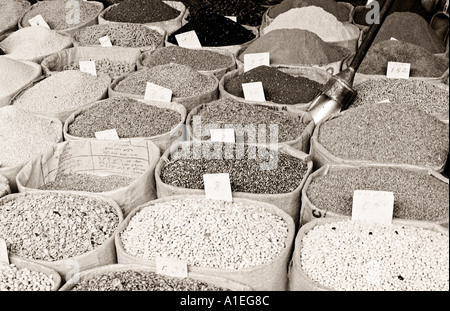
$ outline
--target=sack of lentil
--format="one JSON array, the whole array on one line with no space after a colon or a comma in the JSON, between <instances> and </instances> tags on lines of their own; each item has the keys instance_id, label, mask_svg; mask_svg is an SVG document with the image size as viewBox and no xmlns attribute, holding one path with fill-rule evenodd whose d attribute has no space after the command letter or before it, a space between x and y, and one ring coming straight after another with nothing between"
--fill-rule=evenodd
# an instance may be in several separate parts
<instances>
[{"instance_id":1,"label":"sack of lentil","mask_svg":"<svg viewBox=\"0 0 450 311\"><path fill-rule=\"evenodd\" d=\"M40 65L33 62L15 60L6 56L0 56L0 68L2 68L2 73L0 76L0 107L8 105L12 97L19 92L29 84L41 77L42 73L42 69Z\"/></svg>"},{"instance_id":2,"label":"sack of lentil","mask_svg":"<svg viewBox=\"0 0 450 311\"><path fill-rule=\"evenodd\" d=\"M301 191L306 180L314 167L308 154L287 145L283 145L276 147L269 145L247 145L241 144L201 142L195 141L187 141L174 144L162 155L155 169L155 178L158 198L163 198L175 195L205 195L203 179L203 174L212 173L228 173L230 177L231 189L234 197L248 199L260 202L266 202L276 206L288 214L297 225L299 216Z\"/></svg>"},{"instance_id":3,"label":"sack of lentil","mask_svg":"<svg viewBox=\"0 0 450 311\"><path fill-rule=\"evenodd\" d=\"M114 200L119 206L125 216L135 207L156 198L156 187L154 177L154 171L160 156L159 148L150 141L134 140L107 141L103 140L88 140L66 141L58 144L29 161L20 171L16 178L18 192L55 190L68 191L76 191L96 193Z\"/></svg>"},{"instance_id":4,"label":"sack of lentil","mask_svg":"<svg viewBox=\"0 0 450 311\"><path fill-rule=\"evenodd\" d=\"M32 5L27 12L23 14L18 23L19 29L32 26L28 21L39 14L52 30L56 30L62 33L70 34L82 28L97 24L98 15L103 11L104 7L103 2L95 1L71 0L53 0L49 1L40 1Z\"/></svg>"},{"instance_id":5,"label":"sack of lentil","mask_svg":"<svg viewBox=\"0 0 450 311\"><path fill-rule=\"evenodd\" d=\"M70 278L71 274L95 267L117 263L117 258L114 243L114 236L119 224L124 218L121 210L117 203L112 199L95 194L66 191L46 191L44 192L31 192L11 194L0 199L0 234L5 240L8 248L9 254L14 255L56 270L64 281Z\"/></svg>"},{"instance_id":6,"label":"sack of lentil","mask_svg":"<svg viewBox=\"0 0 450 311\"><path fill-rule=\"evenodd\" d=\"M321 93L321 88L330 79L332 75L329 71L315 67L299 66L276 65L274 66L259 66L246 72L242 66L225 74L219 82L219 88L220 98L230 98L240 100L245 99L242 87L242 83L256 82L261 80L263 87L266 101L272 104L279 104L289 106L294 110L307 110L312 100Z\"/></svg>"},{"instance_id":7,"label":"sack of lentil","mask_svg":"<svg viewBox=\"0 0 450 311\"><path fill-rule=\"evenodd\" d=\"M252 291L252 287L225 278L189 272L186 278L177 278L157 273L157 269L154 267L135 264L114 264L86 270L73 275L59 290L62 291L144 291ZM119 283L114 280L121 280Z\"/></svg>"},{"instance_id":8,"label":"sack of lentil","mask_svg":"<svg viewBox=\"0 0 450 311\"><path fill-rule=\"evenodd\" d=\"M396 102L382 102L375 105L366 105L335 114L320 122L315 128L310 142L311 146L310 151L315 167L319 168L326 164L362 164L381 163L401 166L406 164L429 168L441 173L444 169L449 147L449 130L448 125L416 107Z\"/></svg>"},{"instance_id":9,"label":"sack of lentil","mask_svg":"<svg viewBox=\"0 0 450 311\"><path fill-rule=\"evenodd\" d=\"M3 12L0 16L0 42L4 39L10 34L18 29L18 22L23 13L27 11L31 5L29 1L23 0L0 0L0 10Z\"/></svg>"},{"instance_id":10,"label":"sack of lentil","mask_svg":"<svg viewBox=\"0 0 450 311\"><path fill-rule=\"evenodd\" d=\"M212 50L208 48L194 49L190 49L177 46L169 46L146 52L141 54L137 62L137 69L139 70L145 67L151 67L157 65L167 64L172 62L182 64L191 67L200 73L205 74L213 74L220 80L225 73L230 71L236 69L236 61L233 54L225 50Z\"/></svg>"},{"instance_id":11,"label":"sack of lentil","mask_svg":"<svg viewBox=\"0 0 450 311\"><path fill-rule=\"evenodd\" d=\"M435 224L421 223L412 224L399 220L394 219L391 224L378 224L367 222L348 220L340 220L332 219L316 219L301 227L296 237L293 255L289 267L289 291L449 291L449 230Z\"/></svg>"},{"instance_id":12,"label":"sack of lentil","mask_svg":"<svg viewBox=\"0 0 450 311\"><path fill-rule=\"evenodd\" d=\"M254 102L229 98L222 98L218 100L203 104L191 110L186 119L186 124L188 135L194 141L211 141L211 129L230 128L234 129L235 141L238 143L257 144L261 144L264 139L267 144L271 143L271 135L276 135L276 138L278 146L287 145L292 147L305 153L309 153L309 141L315 126L314 122L308 113L304 111L293 112L284 110L283 106L266 104L262 105ZM253 141L256 137L256 133L263 126L267 133L265 138L261 139L258 132L258 138ZM274 126L276 126L276 133L271 132Z\"/></svg>"},{"instance_id":13,"label":"sack of lentil","mask_svg":"<svg viewBox=\"0 0 450 311\"><path fill-rule=\"evenodd\" d=\"M309 175L302 192L301 201L300 222L301 226L314 219L324 217L351 218L354 190L390 191L394 193L394 200L393 218L401 219L408 223L417 221L434 223L448 227L449 211L449 179L431 170L407 165L399 167L385 165L365 164L355 166L345 164L341 165L325 165Z\"/></svg>"},{"instance_id":14,"label":"sack of lentil","mask_svg":"<svg viewBox=\"0 0 450 311\"><path fill-rule=\"evenodd\" d=\"M13 105L0 108L0 146L0 174L7 178L10 186L11 192L17 192L16 176L21 169L29 160L49 147L62 141L63 140L62 131L63 126L61 121L57 119L28 113L17 109Z\"/></svg>"},{"instance_id":15,"label":"sack of lentil","mask_svg":"<svg viewBox=\"0 0 450 311\"><path fill-rule=\"evenodd\" d=\"M11 193L11 188L10 190L9 182L7 178L0 174L0 198Z\"/></svg>"},{"instance_id":16,"label":"sack of lentil","mask_svg":"<svg viewBox=\"0 0 450 311\"><path fill-rule=\"evenodd\" d=\"M125 74L136 70L136 63L141 53L138 49L115 46L111 47L78 46L55 53L47 57L42 61L41 65L45 75L49 76L54 73L66 70L79 70L79 61L95 61L96 68L96 72L107 74L112 80Z\"/></svg>"},{"instance_id":17,"label":"sack of lentil","mask_svg":"<svg viewBox=\"0 0 450 311\"><path fill-rule=\"evenodd\" d=\"M182 20L186 13L186 7L181 1L144 0L124 0L119 3L113 4L100 13L98 20L98 24L119 23L134 23L149 26L155 26L160 27L166 31L169 34L177 30L182 27Z\"/></svg>"},{"instance_id":18,"label":"sack of lentil","mask_svg":"<svg viewBox=\"0 0 450 311\"><path fill-rule=\"evenodd\" d=\"M142 69L125 75L115 80L110 84L108 92L109 97L124 96L139 99L144 99L146 90L147 82L161 86L172 91L172 101L182 105L186 108L187 114L193 108L203 103L209 102L218 99L218 89L219 81L215 75L211 74L202 74L190 67L185 65L172 63L143 68Z\"/></svg>"},{"instance_id":19,"label":"sack of lentil","mask_svg":"<svg viewBox=\"0 0 450 311\"><path fill-rule=\"evenodd\" d=\"M295 224L290 216L272 204L245 199L234 198L232 202L209 200L200 195L189 196L183 195L160 199L144 204L133 211L120 225L115 239L118 264L137 264L154 267L156 266L155 260L158 255L185 261L189 272L210 276L223 277L249 286L255 290L275 291L287 289L287 266L290 258L295 231ZM148 243L152 243L151 251L142 251L148 248ZM182 231L170 229L180 227ZM158 239L155 234L164 237Z\"/></svg>"}]
</instances>

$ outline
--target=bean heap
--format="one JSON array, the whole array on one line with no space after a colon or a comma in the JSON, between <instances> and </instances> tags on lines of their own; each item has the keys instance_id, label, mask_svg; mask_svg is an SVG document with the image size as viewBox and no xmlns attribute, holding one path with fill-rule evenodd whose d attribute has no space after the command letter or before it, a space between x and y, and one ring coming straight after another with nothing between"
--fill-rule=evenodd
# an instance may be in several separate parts
<instances>
[{"instance_id":1,"label":"bean heap","mask_svg":"<svg viewBox=\"0 0 450 311\"><path fill-rule=\"evenodd\" d=\"M152 259L158 255L186 261L188 265L232 270L243 269L266 264L273 260L286 246L285 242L288 235L288 228L286 223L281 217L266 211L264 208L245 204L197 198L187 198L187 199L159 202L146 207L133 216L125 230L119 234L126 252L131 255L144 259Z\"/></svg>"},{"instance_id":2,"label":"bean heap","mask_svg":"<svg viewBox=\"0 0 450 311\"><path fill-rule=\"evenodd\" d=\"M300 8L310 6L316 6L321 8L325 11L331 14L336 17L338 21L345 22L349 21L349 16L350 12L348 8L334 0L297 0L285 0L280 3L273 6L268 12L269 17L274 18L281 14L290 10L294 8Z\"/></svg>"},{"instance_id":3,"label":"bean heap","mask_svg":"<svg viewBox=\"0 0 450 311\"><path fill-rule=\"evenodd\" d=\"M53 261L65 259L80 255L95 249L101 245L112 236L119 223L119 218L115 209L109 204L101 199L75 194L46 192L44 193L22 195L8 202L0 203L0 234L6 241L9 253L18 256L38 260Z\"/></svg>"},{"instance_id":4,"label":"bean heap","mask_svg":"<svg viewBox=\"0 0 450 311\"><path fill-rule=\"evenodd\" d=\"M45 273L31 270L24 268L19 269L13 263L8 266L0 266L0 291L51 291L55 283L51 275L46 275Z\"/></svg>"},{"instance_id":5,"label":"bean heap","mask_svg":"<svg viewBox=\"0 0 450 311\"><path fill-rule=\"evenodd\" d=\"M124 0L112 7L106 13L104 17L106 20L116 22L143 23L148 23L171 20L177 18L181 13L176 9L159 0Z\"/></svg>"},{"instance_id":6,"label":"bean heap","mask_svg":"<svg viewBox=\"0 0 450 311\"><path fill-rule=\"evenodd\" d=\"M122 97L114 97L100 102L90 107L78 114L68 126L68 133L73 136L89 138L95 138L95 132L106 130L114 128L120 138L151 137L167 133L176 125L181 122L181 117L179 113L174 110L149 105L134 99Z\"/></svg>"},{"instance_id":7,"label":"bean heap","mask_svg":"<svg viewBox=\"0 0 450 311\"><path fill-rule=\"evenodd\" d=\"M115 86L114 91L132 94L145 95L147 81L172 90L173 97L189 97L202 95L202 94L213 91L217 86L217 81L211 76L202 74L188 66L172 63L159 65L149 68L144 68L128 75Z\"/></svg>"},{"instance_id":8,"label":"bean heap","mask_svg":"<svg viewBox=\"0 0 450 311\"><path fill-rule=\"evenodd\" d=\"M77 70L66 70L50 76L28 88L13 101L13 105L19 109L36 113L51 114L75 110L83 106L99 99L103 97L108 87L109 83L99 77Z\"/></svg>"},{"instance_id":9,"label":"bean heap","mask_svg":"<svg viewBox=\"0 0 450 311\"><path fill-rule=\"evenodd\" d=\"M385 100L402 102L406 105L412 105L430 114L441 114L449 111L449 92L448 88L441 88L431 83L419 80L403 79L370 79L357 84L354 88L357 92L357 96L349 108L353 108L367 104L374 104Z\"/></svg>"},{"instance_id":10,"label":"bean heap","mask_svg":"<svg viewBox=\"0 0 450 311\"><path fill-rule=\"evenodd\" d=\"M204 189L203 174L222 173L229 173L230 177L231 188L233 192L241 192L265 194L273 194L288 193L298 188L307 171L307 162L301 159L273 150L269 150L265 147L258 146L253 148L246 145L219 143L202 142L199 146L193 145L191 149L192 157L188 158L183 157L181 153L174 153L174 156L169 158L169 162L165 164L161 171L161 180L165 183L177 187L195 189ZM211 159L203 155L204 149L214 152L215 146L219 146L218 150L222 153L215 158ZM275 169L262 169L262 164L267 164L269 159L277 159L277 164ZM228 148L234 153L232 158L228 153ZM262 149L265 155L258 154ZM252 151L255 151L256 156L252 156Z\"/></svg>"},{"instance_id":11,"label":"bean heap","mask_svg":"<svg viewBox=\"0 0 450 311\"><path fill-rule=\"evenodd\" d=\"M124 271L116 271L106 272L99 274L86 275L70 290L75 291L228 291L228 289L213 285L205 282L190 278L177 278L163 275L148 271L139 271L128 270Z\"/></svg>"},{"instance_id":12,"label":"bean heap","mask_svg":"<svg viewBox=\"0 0 450 311\"><path fill-rule=\"evenodd\" d=\"M290 115L284 112L274 110L270 107L256 105L240 102L230 98L222 98L206 104L197 112L197 116L201 116L201 122L207 124L217 124L219 128L230 127L235 128L236 137L239 133L237 129L241 126L254 125L256 130L258 125L266 125L267 132L266 141L270 143L270 133L269 131L270 125L278 125L278 142L284 142L294 140L301 136L307 125L300 116L296 116ZM207 140L210 138L209 130L208 133L202 133L202 139Z\"/></svg>"},{"instance_id":13,"label":"bean heap","mask_svg":"<svg viewBox=\"0 0 450 311\"><path fill-rule=\"evenodd\" d=\"M326 175L314 178L307 189L307 196L316 207L325 211L330 211L342 215L351 216L354 190L392 191L395 197L393 214L394 218L434 221L449 218L449 184L427 174L399 168L387 167L361 167L359 168L330 170Z\"/></svg>"},{"instance_id":14,"label":"bean heap","mask_svg":"<svg viewBox=\"0 0 450 311\"><path fill-rule=\"evenodd\" d=\"M226 68L234 65L234 61L232 56L230 56L207 50L197 50L185 48L177 46L169 46L160 48L147 54L143 61L143 65L147 67L151 67L164 64L175 63L186 65L196 70L203 71L209 71Z\"/></svg>"},{"instance_id":15,"label":"bean heap","mask_svg":"<svg viewBox=\"0 0 450 311\"><path fill-rule=\"evenodd\" d=\"M96 71L104 73L108 75L113 79L115 79L125 74L134 70L135 64L131 62L121 61L115 61L108 59L102 59L100 60L96 60L95 63ZM79 62L75 62L70 64L63 67L63 70L79 70Z\"/></svg>"},{"instance_id":16,"label":"bean heap","mask_svg":"<svg viewBox=\"0 0 450 311\"><path fill-rule=\"evenodd\" d=\"M24 15L22 23L26 27L31 26L28 21L32 18L40 14L52 30L62 30L75 27L79 25L82 25L87 22L96 19L101 10L101 9L98 5L87 1L77 0L79 10L77 10L78 14L76 19L70 20L66 17L68 16L67 0L54 0L50 1L43 1L38 4L40 5L35 6Z\"/></svg>"},{"instance_id":17,"label":"bean heap","mask_svg":"<svg viewBox=\"0 0 450 311\"><path fill-rule=\"evenodd\" d=\"M244 98L242 83L256 82L261 81L262 83L266 100L282 104L290 105L309 102L315 98L321 91L322 84L301 76L296 77L284 72L276 67L266 66L259 66L246 72L237 75L226 81L224 87L227 92L238 97Z\"/></svg>"},{"instance_id":18,"label":"bean heap","mask_svg":"<svg viewBox=\"0 0 450 311\"><path fill-rule=\"evenodd\" d=\"M74 33L73 37L75 41L85 45L100 45L99 39L104 36L108 36L113 46L131 47L135 48L144 47L148 47L153 50L160 46L164 40L164 36L159 32L154 29L148 28L142 25L129 23L123 23L117 24L111 23L109 24L104 24L85 27Z\"/></svg>"},{"instance_id":19,"label":"bean heap","mask_svg":"<svg viewBox=\"0 0 450 311\"><path fill-rule=\"evenodd\" d=\"M396 103L380 103L376 105L366 105L349 110L337 117L328 120L321 124L317 139L332 155L349 160L362 160L386 163L403 163L428 167L444 165L449 149L449 142L448 125L440 121L434 117L414 107L395 102Z\"/></svg>"},{"instance_id":20,"label":"bean heap","mask_svg":"<svg viewBox=\"0 0 450 311\"><path fill-rule=\"evenodd\" d=\"M397 225L384 225L372 223L347 220L316 226L302 238L301 265L305 273L313 280L329 288L340 291L449 291L449 239L448 235L420 228Z\"/></svg>"},{"instance_id":21,"label":"bean heap","mask_svg":"<svg viewBox=\"0 0 450 311\"><path fill-rule=\"evenodd\" d=\"M59 173L54 180L46 183L37 189L43 190L68 190L73 191L102 192L111 191L119 188L128 186L135 179L118 175L112 175L104 176L82 173Z\"/></svg>"}]
</instances>

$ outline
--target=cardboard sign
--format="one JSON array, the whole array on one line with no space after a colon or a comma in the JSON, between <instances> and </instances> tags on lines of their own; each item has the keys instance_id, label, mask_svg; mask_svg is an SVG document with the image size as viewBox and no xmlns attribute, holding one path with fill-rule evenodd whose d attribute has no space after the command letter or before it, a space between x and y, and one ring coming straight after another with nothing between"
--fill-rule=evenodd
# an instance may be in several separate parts
<instances>
[{"instance_id":1,"label":"cardboard sign","mask_svg":"<svg viewBox=\"0 0 450 311\"><path fill-rule=\"evenodd\" d=\"M99 38L99 41L102 47L112 47L112 44L110 40L109 36L106 36Z\"/></svg>"},{"instance_id":2,"label":"cardboard sign","mask_svg":"<svg viewBox=\"0 0 450 311\"><path fill-rule=\"evenodd\" d=\"M116 129L110 129L108 130L107 130L95 132L95 137L100 140L118 140L120 139L117 133Z\"/></svg>"},{"instance_id":3,"label":"cardboard sign","mask_svg":"<svg viewBox=\"0 0 450 311\"><path fill-rule=\"evenodd\" d=\"M244 72L246 72L250 70L259 66L270 66L270 55L269 51L264 53L254 53L244 54Z\"/></svg>"},{"instance_id":4,"label":"cardboard sign","mask_svg":"<svg viewBox=\"0 0 450 311\"><path fill-rule=\"evenodd\" d=\"M397 79L409 79L410 71L410 63L390 62L388 62L387 69L386 77L388 78Z\"/></svg>"},{"instance_id":5,"label":"cardboard sign","mask_svg":"<svg viewBox=\"0 0 450 311\"><path fill-rule=\"evenodd\" d=\"M188 275L188 271L187 262L185 261L158 256L155 258L156 264L156 273L169 276L174 277L186 278Z\"/></svg>"},{"instance_id":6,"label":"cardboard sign","mask_svg":"<svg viewBox=\"0 0 450 311\"><path fill-rule=\"evenodd\" d=\"M146 91L145 90L144 100L150 100L164 102L171 102L172 96L172 90L166 88L152 83L151 82L147 82Z\"/></svg>"},{"instance_id":7,"label":"cardboard sign","mask_svg":"<svg viewBox=\"0 0 450 311\"><path fill-rule=\"evenodd\" d=\"M392 222L394 202L394 193L386 191L358 190L355 190L353 195L352 216L352 220L361 220L379 223L384 224L391 224Z\"/></svg>"},{"instance_id":8,"label":"cardboard sign","mask_svg":"<svg viewBox=\"0 0 450 311\"><path fill-rule=\"evenodd\" d=\"M201 48L202 46L195 31L193 30L191 31L190 31L175 35L177 42L180 47L197 49L195 48Z\"/></svg>"},{"instance_id":9,"label":"cardboard sign","mask_svg":"<svg viewBox=\"0 0 450 311\"><path fill-rule=\"evenodd\" d=\"M225 201L232 202L232 195L230 179L228 173L220 173L216 174L203 174L205 194L206 198L216 200L221 200Z\"/></svg>"},{"instance_id":10,"label":"cardboard sign","mask_svg":"<svg viewBox=\"0 0 450 311\"><path fill-rule=\"evenodd\" d=\"M218 142L235 143L235 136L234 129L230 128L225 128L227 129L212 129L210 130L211 136L211 142Z\"/></svg>"},{"instance_id":11,"label":"cardboard sign","mask_svg":"<svg viewBox=\"0 0 450 311\"><path fill-rule=\"evenodd\" d=\"M46 22L41 15L37 15L32 18L28 20L29 24L34 27L35 26L39 26L44 27L50 29L49 25Z\"/></svg>"},{"instance_id":12,"label":"cardboard sign","mask_svg":"<svg viewBox=\"0 0 450 311\"><path fill-rule=\"evenodd\" d=\"M80 71L91 74L95 76L97 76L96 68L95 63L94 61L80 61L79 63Z\"/></svg>"},{"instance_id":13,"label":"cardboard sign","mask_svg":"<svg viewBox=\"0 0 450 311\"><path fill-rule=\"evenodd\" d=\"M264 91L262 84L263 83L259 81L257 82L243 83L242 86L245 100L254 101L265 102L265 98Z\"/></svg>"}]
</instances>

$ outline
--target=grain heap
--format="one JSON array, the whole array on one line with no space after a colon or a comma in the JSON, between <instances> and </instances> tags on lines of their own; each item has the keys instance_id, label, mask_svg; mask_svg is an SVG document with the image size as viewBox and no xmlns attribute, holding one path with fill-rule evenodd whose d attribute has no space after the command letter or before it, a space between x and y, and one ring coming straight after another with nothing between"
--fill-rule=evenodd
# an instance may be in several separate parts
<instances>
[{"instance_id":1,"label":"grain heap","mask_svg":"<svg viewBox=\"0 0 450 311\"><path fill-rule=\"evenodd\" d=\"M288 11L294 8L301 8L311 6L315 6L319 7L336 17L338 21L344 22L349 21L350 17L350 12L349 8L339 3L334 0L284 0L280 3L275 5L269 9L268 14L270 18L275 18L279 15Z\"/></svg>"},{"instance_id":2,"label":"grain heap","mask_svg":"<svg viewBox=\"0 0 450 311\"><path fill-rule=\"evenodd\" d=\"M0 267L0 291L51 291L54 286L55 282L52 277L42 272L34 271L27 268L23 268L19 269L13 263L8 266Z\"/></svg>"},{"instance_id":3,"label":"grain heap","mask_svg":"<svg viewBox=\"0 0 450 311\"><path fill-rule=\"evenodd\" d=\"M99 73L99 72L104 73L108 75L113 79L115 79L125 74L134 70L135 68L135 64L130 62L122 61L116 61L108 59L103 59L95 61L96 72ZM75 62L70 64L63 67L63 70L79 70L79 62Z\"/></svg>"},{"instance_id":4,"label":"grain heap","mask_svg":"<svg viewBox=\"0 0 450 311\"><path fill-rule=\"evenodd\" d=\"M0 75L0 98L10 95L25 86L37 77L37 73L36 68L29 65L20 61L15 60L5 56L0 56L0 67L2 71ZM10 78L14 75L14 79Z\"/></svg>"},{"instance_id":5,"label":"grain heap","mask_svg":"<svg viewBox=\"0 0 450 311\"><path fill-rule=\"evenodd\" d=\"M143 24L169 20L177 18L180 14L180 11L179 11L160 0L123 0L116 5L111 7L106 13L104 17L106 20L115 22L136 23Z\"/></svg>"},{"instance_id":6,"label":"grain heap","mask_svg":"<svg viewBox=\"0 0 450 311\"><path fill-rule=\"evenodd\" d=\"M9 32L17 29L19 20L22 15L28 10L31 4L25 0L0 0L0 10L3 12L0 16L0 39L4 35L8 34Z\"/></svg>"}]
</instances>

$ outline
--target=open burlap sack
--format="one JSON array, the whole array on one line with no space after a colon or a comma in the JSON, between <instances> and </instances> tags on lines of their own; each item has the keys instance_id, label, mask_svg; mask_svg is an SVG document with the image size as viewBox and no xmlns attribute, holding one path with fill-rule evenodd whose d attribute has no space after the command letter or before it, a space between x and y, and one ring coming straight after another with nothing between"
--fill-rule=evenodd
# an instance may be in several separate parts
<instances>
[{"instance_id":1,"label":"open burlap sack","mask_svg":"<svg viewBox=\"0 0 450 311\"><path fill-rule=\"evenodd\" d=\"M10 188L8 179L0 174L0 198L11 193L11 189Z\"/></svg>"}]
</instances>

